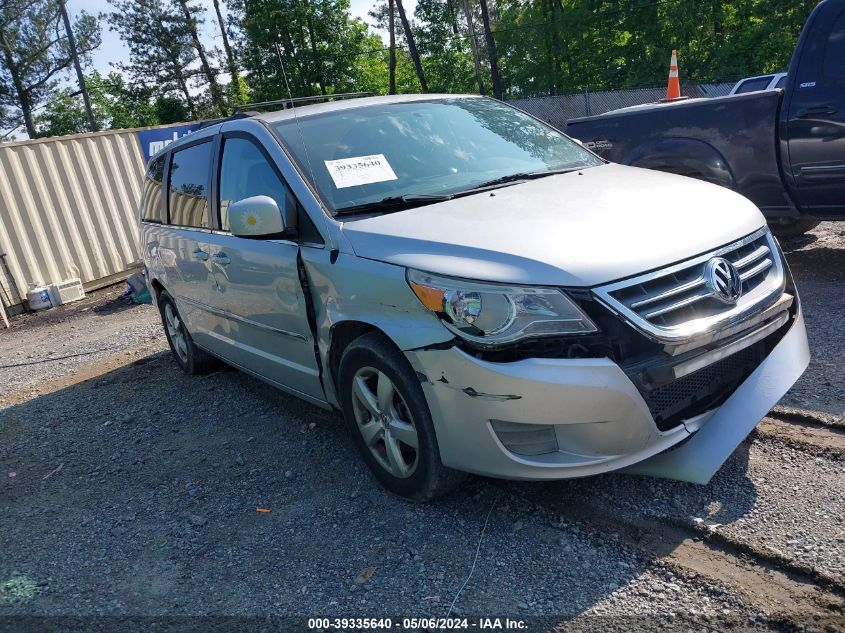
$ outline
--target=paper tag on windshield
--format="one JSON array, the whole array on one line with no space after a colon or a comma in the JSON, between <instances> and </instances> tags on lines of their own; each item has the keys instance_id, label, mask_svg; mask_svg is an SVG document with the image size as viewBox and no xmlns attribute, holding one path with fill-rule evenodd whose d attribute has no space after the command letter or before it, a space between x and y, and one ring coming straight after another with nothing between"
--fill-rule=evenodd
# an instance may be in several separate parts
<instances>
[{"instance_id":1,"label":"paper tag on windshield","mask_svg":"<svg viewBox=\"0 0 845 633\"><path fill-rule=\"evenodd\" d=\"M337 189L354 186L396 180L397 177L383 154L372 155L324 161Z\"/></svg>"}]
</instances>

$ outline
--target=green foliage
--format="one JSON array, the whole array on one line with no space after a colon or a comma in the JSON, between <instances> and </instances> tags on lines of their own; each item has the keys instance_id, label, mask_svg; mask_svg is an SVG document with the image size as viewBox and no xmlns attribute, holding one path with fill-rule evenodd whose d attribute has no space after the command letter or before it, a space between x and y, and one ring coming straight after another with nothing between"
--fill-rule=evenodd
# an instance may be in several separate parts
<instances>
[{"instance_id":1,"label":"green foliage","mask_svg":"<svg viewBox=\"0 0 845 633\"><path fill-rule=\"evenodd\" d=\"M227 57L212 49L204 62L191 27L203 22L205 10L184 0L109 0L114 9L107 17L110 27L119 33L129 49L129 60L115 60L123 75L90 73L87 82L97 123L101 128L132 127L218 116L223 106L288 97L316 95L355 91L388 93L388 52L384 40L351 14L349 0L228 0L228 22L218 10L216 27L227 32L235 45L226 47ZM666 79L671 49L679 49L681 82L731 81L740 77L786 69L801 28L817 0L488 0L489 17L506 98L662 84ZM70 63L68 47L58 20L57 0L1 0L0 5L0 126L9 127L26 118L30 135L68 134L86 131L88 126L77 87L59 89ZM477 0L418 0L410 26L430 92L478 92L466 6L473 18L483 83L490 92L490 53ZM399 93L419 92L420 83L408 51L408 38L396 14L396 86ZM73 25L85 64L89 51L99 43L99 27L95 17L82 13ZM387 1L378 0L370 14L379 29L387 29ZM218 88L215 62L228 68L231 82Z\"/></svg>"},{"instance_id":2,"label":"green foliage","mask_svg":"<svg viewBox=\"0 0 845 633\"><path fill-rule=\"evenodd\" d=\"M678 49L681 80L700 82L731 81L744 76L786 69L802 26L816 1L776 0L666 0L515 0L497 0L495 14L497 18L492 28L505 67L509 95L514 96L591 89L614 89L659 84L666 81L671 50Z\"/></svg>"},{"instance_id":3,"label":"green foliage","mask_svg":"<svg viewBox=\"0 0 845 633\"><path fill-rule=\"evenodd\" d=\"M157 124L164 124L190 121L190 113L185 102L175 96L159 95L155 100L153 107L155 111Z\"/></svg>"},{"instance_id":4,"label":"green foliage","mask_svg":"<svg viewBox=\"0 0 845 633\"><path fill-rule=\"evenodd\" d=\"M414 30L419 51L423 58L429 86L431 92L465 93L477 90L473 66L473 59L469 43L459 36L458 15L455 2L447 0L419 0L416 7L415 16L420 25Z\"/></svg>"},{"instance_id":5,"label":"green foliage","mask_svg":"<svg viewBox=\"0 0 845 633\"><path fill-rule=\"evenodd\" d=\"M248 85L245 79L238 75L229 83L229 97L233 106L240 106L249 102L249 90Z\"/></svg>"},{"instance_id":6,"label":"green foliage","mask_svg":"<svg viewBox=\"0 0 845 633\"><path fill-rule=\"evenodd\" d=\"M4 114L3 125L17 125L23 122L29 135L34 133L33 112L45 102L56 90L63 73L71 67L72 61L67 37L56 0L1 0L0 5L0 114ZM83 62L87 60L90 52L100 44L100 33L97 20L91 15L81 11L71 27L77 42L77 50Z\"/></svg>"},{"instance_id":7,"label":"green foliage","mask_svg":"<svg viewBox=\"0 0 845 633\"><path fill-rule=\"evenodd\" d=\"M189 25L182 14L181 8L166 0L109 0L115 10L107 15L111 28L118 33L129 49L129 60L120 62L116 65L136 82L155 87L159 94L170 96L177 95L184 100L193 117L199 114L190 85L191 80L198 74L194 64L198 54L193 46Z\"/></svg>"},{"instance_id":8,"label":"green foliage","mask_svg":"<svg viewBox=\"0 0 845 633\"><path fill-rule=\"evenodd\" d=\"M140 127L185 120L188 112L180 100L166 96L155 96L154 89L127 85L120 74L113 72L103 77L96 71L85 79L96 121L100 129L112 129ZM67 88L55 93L37 119L37 136L51 136L73 134L89 131L81 96L73 95L74 90Z\"/></svg>"},{"instance_id":9,"label":"green foliage","mask_svg":"<svg viewBox=\"0 0 845 633\"><path fill-rule=\"evenodd\" d=\"M359 62L373 47L373 38L368 34L366 24L349 16L349 0L237 0L229 4L240 24L241 56L243 66L248 72L252 100L259 101L288 97L285 75L293 96L307 96L319 94L324 90L328 93L345 92L360 89L359 72L372 72L375 68ZM284 60L284 74L279 59L279 52ZM368 80L372 84L375 78L371 75ZM376 48L383 48L379 41Z\"/></svg>"}]
</instances>

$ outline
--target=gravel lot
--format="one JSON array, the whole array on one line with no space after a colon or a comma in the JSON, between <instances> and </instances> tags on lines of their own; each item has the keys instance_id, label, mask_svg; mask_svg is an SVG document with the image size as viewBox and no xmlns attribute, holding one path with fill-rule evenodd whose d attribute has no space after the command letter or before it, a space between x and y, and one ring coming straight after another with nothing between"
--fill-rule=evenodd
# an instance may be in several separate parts
<instances>
[{"instance_id":1,"label":"gravel lot","mask_svg":"<svg viewBox=\"0 0 845 633\"><path fill-rule=\"evenodd\" d=\"M803 298L813 354L812 366L781 404L828 414L812 418L804 435L795 421L776 416L746 441L707 487L620 475L545 484L515 484L475 478L448 499L425 506L410 505L382 491L356 456L339 417L292 398L228 368L202 378L184 377L170 358L155 309L128 304L114 288L75 304L18 320L0 335L0 553L0 614L89 615L394 616L471 615L546 616L544 627L575 616L575 627L630 628L633 615L650 615L637 628L668 621L682 629L786 629L807 623L819 630L845 630L845 455L841 417L845 411L842 369L845 260L845 223L824 223L809 236L783 244Z\"/></svg>"},{"instance_id":2,"label":"gravel lot","mask_svg":"<svg viewBox=\"0 0 845 633\"><path fill-rule=\"evenodd\" d=\"M808 408L830 413L839 418L845 417L845 380L843 376L843 352L845 348L845 328L841 319L845 311L845 222L825 222L808 235L791 240L784 240L781 244L793 273L801 298L808 330L812 358L810 367L783 400L783 404Z\"/></svg>"}]
</instances>

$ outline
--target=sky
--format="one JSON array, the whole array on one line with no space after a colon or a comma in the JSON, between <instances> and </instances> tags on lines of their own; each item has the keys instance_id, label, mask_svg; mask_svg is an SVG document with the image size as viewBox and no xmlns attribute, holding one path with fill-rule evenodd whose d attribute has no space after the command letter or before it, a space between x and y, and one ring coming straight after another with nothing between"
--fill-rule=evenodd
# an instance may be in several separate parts
<instances>
[{"instance_id":1,"label":"sky","mask_svg":"<svg viewBox=\"0 0 845 633\"><path fill-rule=\"evenodd\" d=\"M99 48L92 53L91 65L84 68L85 74L97 69L102 74L117 70L113 64L128 61L128 50L116 32L110 30L107 22L103 20L100 25L102 42ZM201 38L208 49L218 48L222 49L222 41L212 0L197 0L196 4L205 7L205 23L202 28ZM72 19L82 10L94 15L113 11L113 7L105 0L66 0L66 4ZM361 19L372 27L372 21L368 14L376 0L351 0L351 14ZM0 138L21 140L27 138L21 127L13 130L0 129ZM417 0L405 0L403 4L410 18L416 7ZM68 71L63 79L64 85L75 85L76 79L74 74ZM227 72L220 68L220 78L224 83L229 80ZM225 7L226 0L222 0L221 5ZM387 33L381 33L385 39Z\"/></svg>"},{"instance_id":2,"label":"sky","mask_svg":"<svg viewBox=\"0 0 845 633\"><path fill-rule=\"evenodd\" d=\"M101 26L102 44L92 57L93 68L104 74L114 69L110 64L115 62L128 61L128 51L121 41L117 33L110 31L104 22ZM205 46L222 48L222 39L217 26L216 16L211 0L198 0L198 4L206 7L206 22L203 29L203 38ZM67 6L72 16L83 10L92 14L96 14L113 10L110 4L104 0L67 0ZM351 12L354 17L358 17L372 26L372 21L367 14L374 4L374 0L351 0ZM416 0L405 0L404 5L410 17L416 6Z\"/></svg>"}]
</instances>

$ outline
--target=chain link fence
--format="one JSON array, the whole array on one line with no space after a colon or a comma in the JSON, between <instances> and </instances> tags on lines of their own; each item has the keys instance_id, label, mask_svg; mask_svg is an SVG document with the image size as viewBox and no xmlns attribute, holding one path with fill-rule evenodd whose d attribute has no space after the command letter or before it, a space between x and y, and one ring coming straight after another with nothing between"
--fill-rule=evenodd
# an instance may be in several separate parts
<instances>
[{"instance_id":1,"label":"chain link fence","mask_svg":"<svg viewBox=\"0 0 845 633\"><path fill-rule=\"evenodd\" d=\"M597 115L621 108L657 102L665 97L667 88L663 87L591 92L587 88L584 92L558 96L546 96L512 100L508 100L509 103L551 124L559 129L565 130L568 119ZM711 98L728 95L734 83L714 83L712 84L682 85L681 90L682 96L693 98Z\"/></svg>"}]
</instances>

